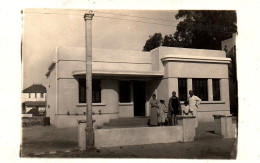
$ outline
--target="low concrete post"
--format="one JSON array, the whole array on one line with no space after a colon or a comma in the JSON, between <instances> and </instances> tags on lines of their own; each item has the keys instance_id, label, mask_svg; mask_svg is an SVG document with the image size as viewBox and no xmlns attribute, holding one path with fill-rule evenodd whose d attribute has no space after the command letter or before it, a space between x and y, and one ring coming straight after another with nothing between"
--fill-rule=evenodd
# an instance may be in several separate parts
<instances>
[{"instance_id":1,"label":"low concrete post","mask_svg":"<svg viewBox=\"0 0 260 163\"><path fill-rule=\"evenodd\" d=\"M86 126L86 121L84 120L79 120L78 123L78 145L80 150L85 150L86 148L86 130L85 132Z\"/></svg>"},{"instance_id":2,"label":"low concrete post","mask_svg":"<svg viewBox=\"0 0 260 163\"><path fill-rule=\"evenodd\" d=\"M214 119L214 127L215 125L214 131L216 134L220 134L221 136L221 124L220 115L213 115Z\"/></svg>"},{"instance_id":3,"label":"low concrete post","mask_svg":"<svg viewBox=\"0 0 260 163\"><path fill-rule=\"evenodd\" d=\"M232 123L232 115L213 115L214 118L215 128L214 132L218 134L224 135L222 136L225 138L234 138L235 136L235 130Z\"/></svg>"},{"instance_id":4,"label":"low concrete post","mask_svg":"<svg viewBox=\"0 0 260 163\"><path fill-rule=\"evenodd\" d=\"M178 115L176 116L177 120L177 125L179 125L183 126L183 142L190 142L194 141L194 138L196 134L195 129L195 120L196 116L186 115Z\"/></svg>"}]
</instances>

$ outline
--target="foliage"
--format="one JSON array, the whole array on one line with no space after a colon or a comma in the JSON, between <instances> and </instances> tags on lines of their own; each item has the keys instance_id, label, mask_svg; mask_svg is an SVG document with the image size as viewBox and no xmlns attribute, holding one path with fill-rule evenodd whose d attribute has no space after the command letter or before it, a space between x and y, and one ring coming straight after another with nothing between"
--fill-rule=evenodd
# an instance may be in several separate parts
<instances>
[{"instance_id":1,"label":"foliage","mask_svg":"<svg viewBox=\"0 0 260 163\"><path fill-rule=\"evenodd\" d=\"M152 36L149 36L149 38L146 42L145 46L143 47L143 51L149 51L160 46L160 45L164 46L175 47L194 48L199 49L206 49L221 50L221 41L232 37L232 34L237 32L237 28L236 24L237 20L235 11L207 10L180 10L175 16L176 20L181 20L177 26L174 35L165 35L163 39L161 33L156 33Z\"/></svg>"},{"instance_id":2,"label":"foliage","mask_svg":"<svg viewBox=\"0 0 260 163\"><path fill-rule=\"evenodd\" d=\"M218 10L212 11L200 11L198 10L194 11L180 10L175 17L177 19L184 19L180 21L177 27L177 31L174 34L174 40L181 42L182 47L189 48L204 49L208 49L221 50L221 41L232 37L232 34L237 32L237 28L236 23L237 21L236 16L236 12L232 11L222 11Z\"/></svg>"},{"instance_id":3,"label":"foliage","mask_svg":"<svg viewBox=\"0 0 260 163\"><path fill-rule=\"evenodd\" d=\"M149 36L149 38L146 42L144 48L143 46L143 51L150 51L155 48L159 47L162 43L162 34L160 33L156 33L152 36Z\"/></svg>"}]
</instances>

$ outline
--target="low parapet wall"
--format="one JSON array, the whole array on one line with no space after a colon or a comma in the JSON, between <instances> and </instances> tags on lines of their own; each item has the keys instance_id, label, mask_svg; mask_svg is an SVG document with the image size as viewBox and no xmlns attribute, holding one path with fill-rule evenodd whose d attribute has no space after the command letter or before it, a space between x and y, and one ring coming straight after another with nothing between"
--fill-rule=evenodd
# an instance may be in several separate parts
<instances>
[{"instance_id":1,"label":"low parapet wall","mask_svg":"<svg viewBox=\"0 0 260 163\"><path fill-rule=\"evenodd\" d=\"M194 120L195 116L178 116L178 126L169 126L147 127L143 127L121 128L97 129L94 130L94 144L95 148L106 147L125 146L130 145L155 144L158 143L188 142L194 141L195 133L195 126ZM86 122L79 121L78 130L78 138L79 148L83 151L86 147L86 135L85 130L86 126Z\"/></svg>"},{"instance_id":2,"label":"low parapet wall","mask_svg":"<svg viewBox=\"0 0 260 163\"><path fill-rule=\"evenodd\" d=\"M127 128L105 129L101 129L95 130L95 147L109 147L118 146L133 145L148 144L161 143L182 142L183 140L183 127L181 126L168 126L164 127L149 127Z\"/></svg>"}]
</instances>

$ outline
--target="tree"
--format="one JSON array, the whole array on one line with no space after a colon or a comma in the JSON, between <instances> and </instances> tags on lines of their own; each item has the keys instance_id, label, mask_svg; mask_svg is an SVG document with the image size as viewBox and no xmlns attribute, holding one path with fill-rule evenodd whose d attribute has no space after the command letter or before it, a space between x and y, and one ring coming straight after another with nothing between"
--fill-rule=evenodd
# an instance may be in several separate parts
<instances>
[{"instance_id":1,"label":"tree","mask_svg":"<svg viewBox=\"0 0 260 163\"><path fill-rule=\"evenodd\" d=\"M176 31L173 36L171 35L165 35L163 40L160 33L156 33L147 40L145 45L142 51L149 51L160 46L181 47L187 48L206 49L221 50L221 41L232 37L232 33L237 33L237 28L236 24L237 20L235 11L207 10L180 10L174 17L178 20L182 19L177 26Z\"/></svg>"},{"instance_id":2,"label":"tree","mask_svg":"<svg viewBox=\"0 0 260 163\"><path fill-rule=\"evenodd\" d=\"M236 24L237 20L235 11L223 11L217 10L213 11L185 10L180 10L175 17L177 19L183 19L177 26L176 31L174 34L174 39L179 42L180 42L181 46L187 48L206 49L221 50L221 41L232 37L232 34L237 32L237 28Z\"/></svg>"},{"instance_id":3,"label":"tree","mask_svg":"<svg viewBox=\"0 0 260 163\"><path fill-rule=\"evenodd\" d=\"M160 33L155 33L152 37L150 34L149 38L146 42L144 48L143 46L143 51L150 51L155 48L159 47L162 43L162 34Z\"/></svg>"}]
</instances>

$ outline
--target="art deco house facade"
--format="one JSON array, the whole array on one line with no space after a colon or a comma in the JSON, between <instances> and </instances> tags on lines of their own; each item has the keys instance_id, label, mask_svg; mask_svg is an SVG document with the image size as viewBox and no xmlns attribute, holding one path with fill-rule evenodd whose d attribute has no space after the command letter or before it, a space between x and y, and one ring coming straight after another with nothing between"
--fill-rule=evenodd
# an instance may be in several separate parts
<instances>
[{"instance_id":1,"label":"art deco house facade","mask_svg":"<svg viewBox=\"0 0 260 163\"><path fill-rule=\"evenodd\" d=\"M229 101L229 90L228 67L230 60L223 51L166 47L160 47L148 52L129 51L121 50L93 49L93 69L92 73L93 79L92 92L93 112L94 126L99 126L107 122L111 119L115 119L121 117L150 116L150 106L149 101L153 93L157 94L158 99L163 98L167 104L172 92L176 91L179 97L182 102L187 99L189 90L193 90L195 95L199 96L202 100L198 113L198 118L200 122L213 121L213 114L230 114ZM46 74L47 80L47 116L49 116L52 124L58 127L68 127L77 126L77 120L86 120L86 88L85 84L86 68L85 49L81 47L57 47L54 53Z\"/></svg>"}]
</instances>

